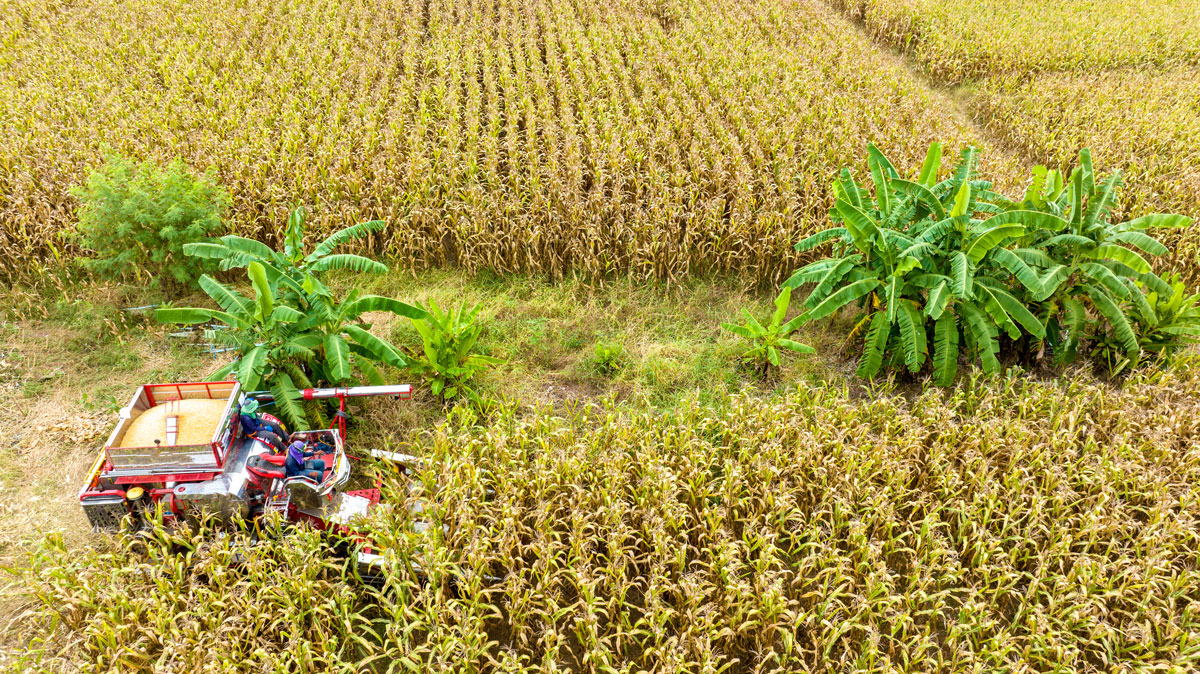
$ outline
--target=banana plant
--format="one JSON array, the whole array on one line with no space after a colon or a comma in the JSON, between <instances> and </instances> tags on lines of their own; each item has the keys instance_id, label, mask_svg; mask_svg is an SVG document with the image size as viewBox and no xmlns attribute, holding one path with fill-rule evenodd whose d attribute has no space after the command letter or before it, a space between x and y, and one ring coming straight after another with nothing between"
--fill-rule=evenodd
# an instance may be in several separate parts
<instances>
[{"instance_id":1,"label":"banana plant","mask_svg":"<svg viewBox=\"0 0 1200 674\"><path fill-rule=\"evenodd\" d=\"M476 321L481 305L468 308L465 302L457 309L442 310L435 301L430 300L428 308L424 310L425 316L410 319L422 340L422 348L408 350L408 370L424 378L429 384L431 392L446 404L461 398L466 398L478 404L483 400L470 384L476 374L488 367L500 364L504 360L472 352L483 329Z\"/></svg>"},{"instance_id":2,"label":"banana plant","mask_svg":"<svg viewBox=\"0 0 1200 674\"><path fill-rule=\"evenodd\" d=\"M297 293L303 305L330 315L331 308L329 304L332 294L320 279L321 273L332 270L347 270L362 273L382 274L387 272L387 265L359 255L333 252L340 246L382 230L386 224L380 220L363 222L338 230L323 240L310 252L306 252L304 246L306 211L303 206L298 206L290 212L283 239L284 249L278 252L260 241L234 235L226 235L213 242L189 244L184 246L184 252L195 257L219 260L220 268L224 270L244 267L253 262L260 263L269 280L281 293Z\"/></svg>"},{"instance_id":3,"label":"banana plant","mask_svg":"<svg viewBox=\"0 0 1200 674\"><path fill-rule=\"evenodd\" d=\"M1141 353L1163 356L1200 342L1200 293L1189 293L1176 273L1161 281L1170 291L1162 294L1137 282L1137 289L1145 293L1135 293L1129 314L1133 322ZM1124 353L1119 345L1101 337L1099 348L1103 358L1109 365L1110 373L1115 375L1127 368L1138 364Z\"/></svg>"},{"instance_id":4,"label":"banana plant","mask_svg":"<svg viewBox=\"0 0 1200 674\"><path fill-rule=\"evenodd\" d=\"M306 312L290 303L296 296L277 294L262 263L251 260L246 266L254 297L250 298L207 275L200 277L199 285L219 308L167 307L157 310L156 317L163 322L190 325L212 323L223 323L224 329L210 329L205 333L213 342L237 349L238 358L209 376L210 382L234 375L245 390L271 390L284 419L295 428L308 428L309 417L319 418L319 409L303 409L297 389L325 385L343 385L364 378L371 384L385 383L376 366L380 363L402 368L408 363L396 346L369 332L371 326L361 320L364 313L376 311L387 311L405 317L419 319L425 316L424 310L395 299L373 295L361 296L355 290L324 314Z\"/></svg>"},{"instance_id":5,"label":"banana plant","mask_svg":"<svg viewBox=\"0 0 1200 674\"><path fill-rule=\"evenodd\" d=\"M1146 232L1151 229L1186 227L1192 219L1175 214L1152 214L1122 222L1110 221L1121 183L1120 171L1103 180L1096 179L1089 150L1079 152L1079 161L1065 182L1059 172L1036 167L1022 203L1008 206L1015 213L1037 213L1036 226L1031 226L1012 252L1040 277L1043 289L1036 298L1042 305L1042 319L1055 362L1062 364L1075 360L1084 340L1095 337L1117 342L1126 359L1135 363L1142 348L1127 310L1146 305L1145 292L1154 292L1161 296L1173 294L1173 288L1154 273L1147 258L1167 253L1167 247Z\"/></svg>"},{"instance_id":6,"label":"banana plant","mask_svg":"<svg viewBox=\"0 0 1200 674\"><path fill-rule=\"evenodd\" d=\"M1148 293L1167 297L1176 291L1154 273L1146 257L1164 254L1167 247L1146 232L1152 228L1187 226L1192 220L1180 215L1153 214L1120 223L1111 220L1121 175L1096 180L1089 151L1081 151L1079 164L1064 181L1062 173L1038 167L1019 202L993 192L990 183L975 178L976 152L968 147L949 177L938 182L942 149L932 145L916 178L906 181L877 147L867 147L873 192L858 185L847 168L842 170L834 186L836 201L830 216L835 225L796 244L801 253L829 243L834 255L802 267L784 285L792 288L812 283L804 320L822 319L853 303L868 309L850 334L853 339L866 332L858 373L869 378L885 367L904 367L915 373L930 361L936 382L947 385L955 378L962 345L976 355L985 372L998 371L1002 342L1027 345L1025 354L1042 354L1048 346L1057 364L1073 361L1083 341L1117 345L1125 361L1136 362L1143 343L1128 315L1150 316Z\"/></svg>"},{"instance_id":7,"label":"banana plant","mask_svg":"<svg viewBox=\"0 0 1200 674\"><path fill-rule=\"evenodd\" d=\"M842 225L815 234L796 245L797 251L806 251L826 242L834 242L836 255L805 266L784 283L786 287L816 284L806 301L805 321L825 318L854 302L869 309L851 332L852 340L866 331L858 374L873 378L883 367L904 367L915 374L931 361L936 381L947 383L955 377L961 343L978 353L985 371L999 370L997 339L1001 328L1011 336L1020 336L1020 325L1039 333L1042 329L1035 316L1006 289L1003 277L1014 271L1036 290L1041 288L1037 278L1026 271L1020 260L1004 253L1003 245L1024 234L1025 212L999 213L990 183L975 179L976 152L966 148L950 178L937 182L942 153L941 145L933 144L913 181L902 178L884 154L871 144L868 161L875 193L860 188L848 170L843 169L834 189L837 200L830 219ZM974 220L975 213L989 217Z\"/></svg>"},{"instance_id":8,"label":"banana plant","mask_svg":"<svg viewBox=\"0 0 1200 674\"><path fill-rule=\"evenodd\" d=\"M745 324L722 323L721 328L750 341L750 348L742 354L742 358L753 366L762 378L766 378L770 373L772 367L778 368L782 362L782 349L800 353L810 354L815 352L814 348L789 338L803 322L800 315L787 322L783 322L791 301L791 287L784 287L774 301L775 309L769 322L764 326L747 309L742 308Z\"/></svg>"}]
</instances>

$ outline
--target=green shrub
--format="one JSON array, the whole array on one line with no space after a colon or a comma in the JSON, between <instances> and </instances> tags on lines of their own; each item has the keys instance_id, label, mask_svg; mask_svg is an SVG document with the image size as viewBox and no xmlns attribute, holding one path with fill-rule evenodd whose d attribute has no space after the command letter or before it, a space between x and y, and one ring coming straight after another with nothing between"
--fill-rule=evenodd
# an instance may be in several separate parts
<instances>
[{"instance_id":1,"label":"green shrub","mask_svg":"<svg viewBox=\"0 0 1200 674\"><path fill-rule=\"evenodd\" d=\"M804 321L803 314L785 323L783 321L789 306L792 292L790 287L785 287L774 301L776 309L765 327L744 307L741 312L746 320L745 324L722 323L721 327L749 341L751 347L742 354L742 358L764 378L770 374L771 368L780 366L782 362L781 348L801 353L814 353L813 347L788 339Z\"/></svg>"},{"instance_id":2,"label":"green shrub","mask_svg":"<svg viewBox=\"0 0 1200 674\"><path fill-rule=\"evenodd\" d=\"M476 321L481 304L468 309L465 301L456 312L453 308L443 312L432 299L424 317L411 319L422 340L422 348L409 350L408 367L411 372L424 378L429 384L431 392L445 403L464 397L476 403L483 401L470 384L475 375L488 367L504 361L472 352L483 329Z\"/></svg>"},{"instance_id":3,"label":"green shrub","mask_svg":"<svg viewBox=\"0 0 1200 674\"><path fill-rule=\"evenodd\" d=\"M999 370L1002 345L1012 357L1036 360L1049 356L1056 365L1074 361L1082 345L1118 344L1128 362L1136 362L1143 348L1126 314L1132 309L1149 316L1147 289L1162 298L1173 292L1142 256L1164 254L1167 248L1144 232L1151 227L1183 227L1191 221L1183 216L1155 214L1116 224L1108 221L1120 182L1119 174L1097 182L1086 149L1066 182L1058 172L1038 167L1022 200L1012 200L992 191L988 182L975 179L976 151L968 147L950 178L938 182L942 148L934 144L915 180L905 180L878 149L870 145L868 161L874 192L860 187L848 169L843 169L835 185L836 205L829 217L839 225L802 240L795 248L802 252L831 241L834 255L801 268L785 284L785 288L814 284L801 320L822 319L853 303L866 310L850 336L864 335L858 374L871 378L883 368L904 368L916 374L928 364L937 382L946 385L956 376L960 352L971 354L988 373ZM1174 330L1158 337L1174 344L1185 335Z\"/></svg>"},{"instance_id":4,"label":"green shrub","mask_svg":"<svg viewBox=\"0 0 1200 674\"><path fill-rule=\"evenodd\" d=\"M1040 214L1020 239L1016 252L1040 275L1043 286L1037 305L1045 318L1046 340L1056 363L1074 362L1081 348L1089 342L1094 346L1117 344L1126 363L1136 363L1143 351L1137 329L1129 317L1134 312L1148 319L1151 313L1146 292L1169 297L1174 289L1154 273L1146 257L1166 254L1167 247L1145 232L1153 228L1186 227L1192 220L1179 215L1153 214L1122 222L1109 221L1121 182L1120 171L1100 181L1094 174L1089 150L1079 152L1079 164L1065 181L1059 172L1036 167L1029 187L1020 202L1003 204L1013 212L1035 212Z\"/></svg>"},{"instance_id":5,"label":"green shrub","mask_svg":"<svg viewBox=\"0 0 1200 674\"><path fill-rule=\"evenodd\" d=\"M408 364L398 348L372 333L361 315L374 311L386 311L416 320L426 316L423 309L391 298L351 292L339 301L319 278L325 270L340 267L374 272L385 265L359 256L330 254L337 246L380 227L382 223L363 223L334 232L307 255L303 251L304 211L297 207L289 219L283 254L259 242L234 236L223 237L219 243L192 245L187 252L221 260L224 268L246 267L255 296L251 299L205 274L199 284L220 309L166 307L155 312L160 321L185 324L221 322L228 328L208 331L210 340L236 348L240 358L209 376L211 381L233 374L246 390L270 389L285 420L297 428L306 428L310 421L324 425L318 405L302 406L297 388L357 383L364 380L375 386L386 383L376 367L380 363L402 368Z\"/></svg>"},{"instance_id":6,"label":"green shrub","mask_svg":"<svg viewBox=\"0 0 1200 674\"><path fill-rule=\"evenodd\" d=\"M229 197L218 184L212 171L199 176L191 174L184 163L177 159L163 168L149 161L137 165L118 154L108 153L104 166L92 172L85 185L74 188L71 193L80 201L76 239L82 247L93 252L94 257L80 259L84 267L104 278L123 278L147 272L165 287L192 284L210 265L207 261L183 255L186 244L203 241L225 229L221 218L229 206Z\"/></svg>"},{"instance_id":7,"label":"green shrub","mask_svg":"<svg viewBox=\"0 0 1200 674\"><path fill-rule=\"evenodd\" d=\"M594 371L601 376L612 376L623 368L626 355L623 345L617 342L604 341L595 344L590 362Z\"/></svg>"}]
</instances>

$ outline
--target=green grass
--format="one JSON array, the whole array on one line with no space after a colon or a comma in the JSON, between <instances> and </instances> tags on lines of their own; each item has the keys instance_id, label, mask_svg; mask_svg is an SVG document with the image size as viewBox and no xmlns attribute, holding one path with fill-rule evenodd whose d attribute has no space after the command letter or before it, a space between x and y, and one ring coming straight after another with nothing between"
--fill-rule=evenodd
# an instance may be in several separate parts
<instances>
[{"instance_id":1,"label":"green grass","mask_svg":"<svg viewBox=\"0 0 1200 674\"><path fill-rule=\"evenodd\" d=\"M772 389L777 382L757 382L752 372L741 367L737 356L745 349L737 338L718 328L744 305L763 317L772 309L769 298L727 280L694 279L669 287L623 280L593 285L570 279L556 284L529 277L467 279L449 272L428 272L417 275L393 274L369 281L363 290L425 303L431 300L442 306L481 302L485 307L478 318L486 328L478 343L480 352L507 361L483 376L484 387L495 395L528 402L558 404L571 400L609 396L666 408L685 396L753 383ZM622 368L611 376L597 372L592 362L597 344L619 343L624 351ZM822 359L790 358L780 376L781 381L808 377L828 367L829 350ZM416 348L420 340L409 322L398 320L385 325L382 331L399 345ZM823 332L804 336L824 343L831 339Z\"/></svg>"}]
</instances>

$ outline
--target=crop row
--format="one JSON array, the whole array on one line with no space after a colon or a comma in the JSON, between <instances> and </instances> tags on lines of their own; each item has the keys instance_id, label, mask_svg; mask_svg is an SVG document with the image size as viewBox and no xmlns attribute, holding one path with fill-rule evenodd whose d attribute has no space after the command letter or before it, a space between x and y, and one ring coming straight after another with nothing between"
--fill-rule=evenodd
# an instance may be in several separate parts
<instances>
[{"instance_id":1,"label":"crop row","mask_svg":"<svg viewBox=\"0 0 1200 674\"><path fill-rule=\"evenodd\" d=\"M1071 163L1080 147L1091 147L1098 167L1123 170L1125 183L1136 188L1122 190L1122 206L1127 213L1170 212L1200 217L1200 68L1186 67L1171 69L1127 69L1093 74L1053 73L1031 78L991 78L981 82L972 103L976 118L994 135L1006 138L1013 149L1052 167L1062 169ZM1170 249L1170 265L1194 278L1200 259L1200 231L1195 228L1164 233L1162 237Z\"/></svg>"},{"instance_id":2,"label":"crop row","mask_svg":"<svg viewBox=\"0 0 1200 674\"><path fill-rule=\"evenodd\" d=\"M18 253L0 263L9 275L28 272L30 261L65 252L58 234L74 225L74 204L66 191L99 162L103 143L138 159L181 156L198 169L212 164L233 196L232 222L237 232L273 241L291 204L313 203L313 237L352 222L381 218L391 224L371 245L411 267L437 264L550 273L627 271L641 277L674 278L690 272L729 271L776 282L793 268L792 242L823 225L832 174L874 142L908 165L934 140L979 143L946 104L816 0L602 2L579 0L281 2L261 7L238 2L91 0L55 8L33 7L7 25L0 63L0 245ZM992 174L1021 175L1003 166Z\"/></svg>"},{"instance_id":3,"label":"crop row","mask_svg":"<svg viewBox=\"0 0 1200 674\"><path fill-rule=\"evenodd\" d=\"M1032 2L1028 0L974 0L950 4L933 0L833 0L853 17L862 21L871 34L917 59L937 80L954 83L1000 74L1026 75L1044 71L1092 72L1135 65L1200 64L1200 5L1190 0L1104 0L1096 2Z\"/></svg>"},{"instance_id":4,"label":"crop row","mask_svg":"<svg viewBox=\"0 0 1200 674\"><path fill-rule=\"evenodd\" d=\"M96 671L157 667L157 671L359 671L370 667L467 671L874 671L1191 671L1200 660L1196 603L1200 598L1200 420L1200 367L1192 360L1171 371L1136 374L1121 391L1086 381L1047 383L1016 375L994 380L970 379L948 393L932 389L909 399L883 389L864 399L837 388L801 389L771 400L735 395L662 413L591 407L563 420L539 413L503 414L486 431L449 426L398 448L422 456L427 466L411 481L388 473L386 499L422 509L394 508L373 522L369 538L387 561L384 588L360 591L316 536L301 532L243 549L236 539L158 533L161 542L131 543L126 551L67 554L53 543L31 561L25 579L34 610L12 628L57 631L8 654L31 670L36 653L93 663Z\"/></svg>"}]
</instances>

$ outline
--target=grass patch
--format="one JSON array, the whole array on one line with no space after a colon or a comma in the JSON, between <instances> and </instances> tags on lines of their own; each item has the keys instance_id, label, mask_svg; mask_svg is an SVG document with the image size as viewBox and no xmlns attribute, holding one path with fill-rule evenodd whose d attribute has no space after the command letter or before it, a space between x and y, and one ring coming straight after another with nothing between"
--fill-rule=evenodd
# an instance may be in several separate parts
<instances>
[{"instance_id":1,"label":"grass patch","mask_svg":"<svg viewBox=\"0 0 1200 674\"><path fill-rule=\"evenodd\" d=\"M484 302L479 320L485 329L478 342L480 353L505 359L506 363L483 375L482 384L495 395L535 404L552 404L610 396L657 406L672 406L681 396L754 382L753 374L740 368L737 357L744 348L736 338L720 330L718 325L746 305L761 314L771 309L770 298L746 289L733 280L691 280L669 287L624 279L598 285L569 279L557 284L531 277L510 277L503 280L488 276L473 280L449 272L426 272L415 276L399 273L368 280L363 292L381 292L423 303L433 300L441 306ZM385 332L397 345L419 349L420 339L409 322L380 315ZM614 372L599 372L594 363L597 345L620 344L622 366ZM816 364L790 357L779 381L786 381L828 366L828 361ZM823 333L815 333L818 340L829 340Z\"/></svg>"}]
</instances>

